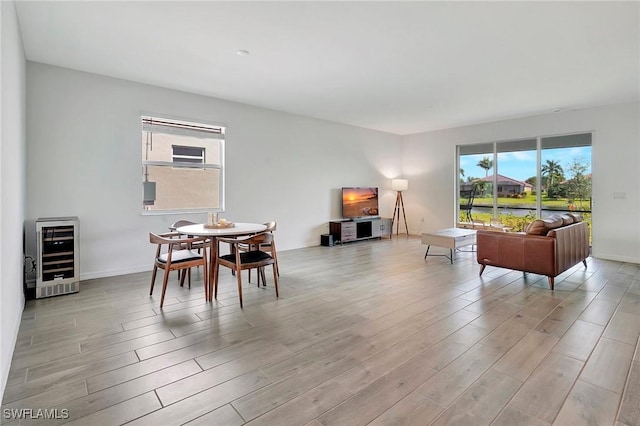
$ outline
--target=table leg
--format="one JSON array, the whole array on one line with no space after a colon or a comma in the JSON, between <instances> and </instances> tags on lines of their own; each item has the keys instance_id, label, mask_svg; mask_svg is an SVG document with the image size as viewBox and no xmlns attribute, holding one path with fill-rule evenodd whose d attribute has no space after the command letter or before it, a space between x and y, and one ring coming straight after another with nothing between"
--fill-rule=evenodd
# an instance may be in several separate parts
<instances>
[{"instance_id":1,"label":"table leg","mask_svg":"<svg viewBox=\"0 0 640 426\"><path fill-rule=\"evenodd\" d=\"M453 249L450 249L450 263L453 264Z\"/></svg>"},{"instance_id":2,"label":"table leg","mask_svg":"<svg viewBox=\"0 0 640 426\"><path fill-rule=\"evenodd\" d=\"M430 245L428 245L424 258L426 260L430 247Z\"/></svg>"},{"instance_id":3,"label":"table leg","mask_svg":"<svg viewBox=\"0 0 640 426\"><path fill-rule=\"evenodd\" d=\"M211 277L211 263L210 252L211 252L210 248L211 246L209 244L209 256L207 260L207 265L208 269L207 274L208 275L207 280L207 284L205 287L205 302L209 302L209 296ZM204 246L204 250L205 250L204 256L207 256L207 248L208 247Z\"/></svg>"},{"instance_id":4,"label":"table leg","mask_svg":"<svg viewBox=\"0 0 640 426\"><path fill-rule=\"evenodd\" d=\"M216 277L216 270L215 266L217 259L217 240L215 237L211 237L210 242L210 248L209 271L209 278L208 301L213 301L213 293L214 285Z\"/></svg>"}]
</instances>

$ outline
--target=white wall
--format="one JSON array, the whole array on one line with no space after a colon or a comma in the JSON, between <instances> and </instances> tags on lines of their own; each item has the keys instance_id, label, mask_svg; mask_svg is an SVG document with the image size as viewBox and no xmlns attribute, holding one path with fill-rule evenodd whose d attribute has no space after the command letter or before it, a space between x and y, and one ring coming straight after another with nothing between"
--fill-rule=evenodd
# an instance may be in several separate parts
<instances>
[{"instance_id":1,"label":"white wall","mask_svg":"<svg viewBox=\"0 0 640 426\"><path fill-rule=\"evenodd\" d=\"M412 187L421 189L416 191L411 188L404 194L410 230L431 230L453 226L455 219L455 184L457 177L455 162L455 145L467 144L587 131L594 131L592 151L593 201L593 255L600 258L640 263L640 108L638 103L615 105L463 127L407 136L403 137L403 170ZM626 192L626 199L613 199L613 192Z\"/></svg>"},{"instance_id":2,"label":"white wall","mask_svg":"<svg viewBox=\"0 0 640 426\"><path fill-rule=\"evenodd\" d=\"M1 346L0 359L0 396L4 393L24 303L23 288L23 229L25 210L26 169L25 150L26 141L25 132L25 58L14 3L6 1L0 2L1 34L0 90L1 94L0 109L0 126L1 130L0 149L0 316L0 342Z\"/></svg>"},{"instance_id":3,"label":"white wall","mask_svg":"<svg viewBox=\"0 0 640 426\"><path fill-rule=\"evenodd\" d=\"M341 217L339 188L343 186L378 186L381 190L381 214L393 215L394 194L390 189L390 179L400 174L401 138L394 135L308 118L202 96L35 63L27 62L27 136L28 142L27 211L29 252L34 253L33 221L39 217L77 215L80 220L80 257L81 279L151 270L153 253L148 238L148 231L163 232L179 217L203 222L207 215L141 216L141 177L140 114L147 113L226 125L226 219L240 222L263 222L275 219L278 223L278 248L284 250L320 244L320 234L328 232L327 221Z\"/></svg>"}]
</instances>

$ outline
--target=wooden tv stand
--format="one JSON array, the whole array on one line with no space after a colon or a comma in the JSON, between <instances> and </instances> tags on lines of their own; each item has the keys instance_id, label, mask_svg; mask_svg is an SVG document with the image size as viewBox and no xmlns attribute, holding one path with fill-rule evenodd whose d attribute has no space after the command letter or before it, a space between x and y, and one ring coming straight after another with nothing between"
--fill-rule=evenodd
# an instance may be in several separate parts
<instances>
[{"instance_id":1,"label":"wooden tv stand","mask_svg":"<svg viewBox=\"0 0 640 426\"><path fill-rule=\"evenodd\" d=\"M381 239L384 236L391 237L392 231L392 218L363 218L361 219L332 221L329 223L330 227L329 231L335 241L341 244L348 242L358 241L375 238Z\"/></svg>"}]
</instances>

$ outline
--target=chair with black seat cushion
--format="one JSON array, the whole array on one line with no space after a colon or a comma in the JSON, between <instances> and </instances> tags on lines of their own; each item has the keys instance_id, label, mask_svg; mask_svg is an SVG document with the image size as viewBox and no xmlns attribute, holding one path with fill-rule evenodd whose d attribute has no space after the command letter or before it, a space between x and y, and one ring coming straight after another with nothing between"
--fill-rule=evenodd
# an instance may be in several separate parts
<instances>
[{"instance_id":1,"label":"chair with black seat cushion","mask_svg":"<svg viewBox=\"0 0 640 426\"><path fill-rule=\"evenodd\" d=\"M179 228L183 226L193 225L197 223L187 220L179 220L172 223L169 227L170 232L175 232ZM191 249L196 250L199 254L203 249L206 250L208 242L204 240L203 241L196 243L191 244ZM182 271L182 274L179 274L179 279L182 287L184 280L184 276L187 272L186 269ZM174 249L179 250L186 248L185 246L174 246Z\"/></svg>"},{"instance_id":2,"label":"chair with black seat cushion","mask_svg":"<svg viewBox=\"0 0 640 426\"><path fill-rule=\"evenodd\" d=\"M275 262L274 267L277 274L279 277L279 268L276 249L274 235L273 235L277 228L277 222L271 221L263 224L266 226L266 231L272 234L271 242L267 243L260 244L260 250L270 253L273 258Z\"/></svg>"},{"instance_id":3,"label":"chair with black seat cushion","mask_svg":"<svg viewBox=\"0 0 640 426\"><path fill-rule=\"evenodd\" d=\"M276 261L272 255L260 249L261 246L273 243L273 234L267 231L245 238L217 238L218 250L220 254L219 244L224 243L229 244L231 253L226 255L218 255L215 266L214 296L217 300L217 295L220 265L230 268L236 274L240 305L241 309L243 307L241 270L246 270L257 269L262 279L263 285L266 285L266 279L264 269L267 265L272 265L276 297L279 297L278 284L278 276L275 265ZM244 250L239 248L242 244L245 248Z\"/></svg>"},{"instance_id":4,"label":"chair with black seat cushion","mask_svg":"<svg viewBox=\"0 0 640 426\"><path fill-rule=\"evenodd\" d=\"M187 220L178 220L169 226L170 231L174 231L178 228L184 226L196 224L197 223Z\"/></svg>"},{"instance_id":5,"label":"chair with black seat cushion","mask_svg":"<svg viewBox=\"0 0 640 426\"><path fill-rule=\"evenodd\" d=\"M154 287L158 267L164 270L164 275L160 307L163 307L169 272L175 270L185 270L188 272L189 288L191 287L191 276L190 269L194 267L202 266L205 294L205 298L208 299L208 279L206 255L195 251L192 247L192 244L199 244L205 239L201 237L195 237L185 238L175 231L171 233L157 234L149 233L149 239L150 243L157 245L151 281L150 294L152 296ZM186 274L183 273L180 280L180 285L183 285ZM175 249L179 247L183 249Z\"/></svg>"},{"instance_id":6,"label":"chair with black seat cushion","mask_svg":"<svg viewBox=\"0 0 640 426\"><path fill-rule=\"evenodd\" d=\"M168 227L171 232L175 232L178 228L189 225L193 225L197 223L187 220L178 220ZM196 249L199 253L203 247L206 247L206 243L204 240L197 243L193 243L191 246L192 249Z\"/></svg>"},{"instance_id":7,"label":"chair with black seat cushion","mask_svg":"<svg viewBox=\"0 0 640 426\"><path fill-rule=\"evenodd\" d=\"M274 268L279 277L279 268L276 248L274 235L273 235L277 228L277 222L271 221L263 224L266 226L265 232L268 232L272 234L271 242L267 243L262 243L259 248L262 251L268 252L274 259ZM240 244L238 246L241 251L246 251L250 248L245 244ZM251 281L251 270L249 270L249 281ZM260 283L260 274L258 277L258 286Z\"/></svg>"}]
</instances>

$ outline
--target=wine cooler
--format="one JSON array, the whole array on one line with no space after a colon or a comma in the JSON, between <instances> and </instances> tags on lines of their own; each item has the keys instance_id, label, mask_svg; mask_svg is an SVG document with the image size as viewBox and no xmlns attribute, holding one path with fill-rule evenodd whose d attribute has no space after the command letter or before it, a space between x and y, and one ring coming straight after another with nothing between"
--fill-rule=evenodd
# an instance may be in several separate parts
<instances>
[{"instance_id":1,"label":"wine cooler","mask_svg":"<svg viewBox=\"0 0 640 426\"><path fill-rule=\"evenodd\" d=\"M36 298L42 298L77 292L79 291L79 251L78 247L79 235L79 222L77 217L60 217L58 218L41 218L36 221L37 261Z\"/></svg>"}]
</instances>

